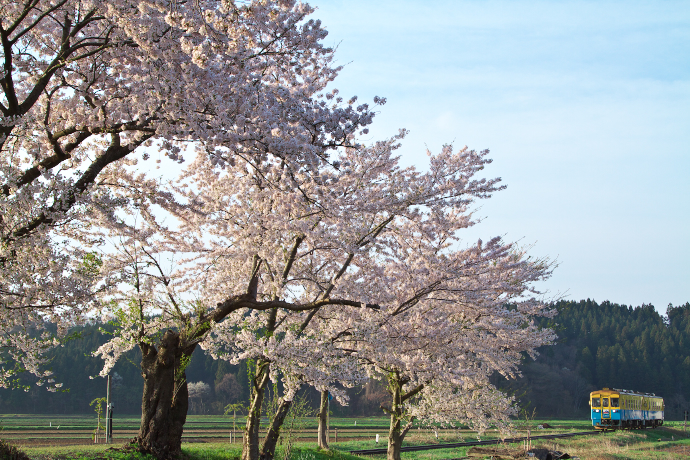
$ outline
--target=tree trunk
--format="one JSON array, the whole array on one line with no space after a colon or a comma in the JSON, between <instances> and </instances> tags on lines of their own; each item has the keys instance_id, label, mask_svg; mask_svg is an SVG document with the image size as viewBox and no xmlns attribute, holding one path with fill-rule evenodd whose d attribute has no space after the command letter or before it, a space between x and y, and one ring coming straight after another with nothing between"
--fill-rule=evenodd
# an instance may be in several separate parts
<instances>
[{"instance_id":1,"label":"tree trunk","mask_svg":"<svg viewBox=\"0 0 690 460\"><path fill-rule=\"evenodd\" d=\"M142 354L141 369L144 382L141 422L139 433L132 441L143 452L152 454L159 460L177 459L181 457L181 438L188 408L188 393L184 370L181 366L181 358L190 356L195 346L182 350L179 333L169 330L161 338L158 348L146 343L140 343Z\"/></svg>"},{"instance_id":2,"label":"tree trunk","mask_svg":"<svg viewBox=\"0 0 690 460\"><path fill-rule=\"evenodd\" d=\"M328 449L327 431L328 425L329 399L328 401L329 392L325 390L321 392L320 408L319 411L318 436L318 447L321 449Z\"/></svg>"},{"instance_id":3,"label":"tree trunk","mask_svg":"<svg viewBox=\"0 0 690 460\"><path fill-rule=\"evenodd\" d=\"M401 422L399 416L392 411L391 415L388 441L387 460L401 460L401 451L403 436L401 432Z\"/></svg>"},{"instance_id":4,"label":"tree trunk","mask_svg":"<svg viewBox=\"0 0 690 460\"><path fill-rule=\"evenodd\" d=\"M273 418L264 440L260 456L260 460L273 460L275 455L275 451L280 434L280 430L292 406L292 401L281 400L281 402Z\"/></svg>"},{"instance_id":5,"label":"tree trunk","mask_svg":"<svg viewBox=\"0 0 690 460\"><path fill-rule=\"evenodd\" d=\"M402 443L406 434L412 428L414 417L404 414L404 402L419 393L422 389L424 385L421 385L407 393L403 393L403 385L409 380L405 380L396 372L392 372L388 378L388 391L392 397L392 403L390 411L382 406L382 407L390 416L390 424L388 440L387 460L401 460L401 451ZM403 428L402 424L406 419L408 421Z\"/></svg>"},{"instance_id":6,"label":"tree trunk","mask_svg":"<svg viewBox=\"0 0 690 460\"><path fill-rule=\"evenodd\" d=\"M258 362L256 366L256 372L254 377L251 382L252 386L250 399L250 403L245 430L241 460L259 460L259 434L261 418L261 411L265 390L268 380L268 363Z\"/></svg>"}]
</instances>

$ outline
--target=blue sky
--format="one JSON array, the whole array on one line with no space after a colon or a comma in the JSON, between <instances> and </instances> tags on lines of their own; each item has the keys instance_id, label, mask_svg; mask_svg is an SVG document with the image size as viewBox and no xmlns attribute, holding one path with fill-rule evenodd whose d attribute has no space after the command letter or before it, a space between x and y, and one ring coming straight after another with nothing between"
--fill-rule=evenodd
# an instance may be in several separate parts
<instances>
[{"instance_id":1,"label":"blue sky","mask_svg":"<svg viewBox=\"0 0 690 460\"><path fill-rule=\"evenodd\" d=\"M357 94L363 103L376 95L388 97L371 130L371 141L390 136L402 127L411 130L401 150L405 164L426 165L426 146L437 152L444 143L490 150L494 161L486 175L502 177L508 189L481 203L477 213L484 220L463 235L470 242L499 235L523 245L533 245L532 255L557 258L559 265L551 279L539 287L572 300L589 298L633 305L652 303L663 314L669 302L677 305L690 301L690 1L633 2L493 1L317 0L310 2L329 33L326 44L338 46L337 61L345 66L335 84L345 98Z\"/></svg>"}]
</instances>

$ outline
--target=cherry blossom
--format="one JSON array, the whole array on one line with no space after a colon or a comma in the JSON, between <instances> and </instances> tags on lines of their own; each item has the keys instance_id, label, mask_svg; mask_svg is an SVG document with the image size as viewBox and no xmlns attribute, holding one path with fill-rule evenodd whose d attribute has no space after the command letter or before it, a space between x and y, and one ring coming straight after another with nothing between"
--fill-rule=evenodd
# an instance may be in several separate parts
<instances>
[{"instance_id":1,"label":"cherry blossom","mask_svg":"<svg viewBox=\"0 0 690 460\"><path fill-rule=\"evenodd\" d=\"M145 388L142 430L165 423L155 421L157 404L147 397L167 391L172 401L163 404L175 413L166 415L180 434L188 406L184 368L196 345L231 363L250 358L255 363L252 398L243 454L244 459L272 458L269 435L260 450L258 435L258 412L268 380L282 381L285 391L280 407L288 408L295 391L305 383L341 396L338 387L362 381L364 370L372 377L398 372L400 390L430 396L436 376L442 374L455 390L482 383L495 371L514 376L519 355L549 341L552 333L525 324L531 315L549 314L541 302L520 299L534 289L529 286L551 273L548 261L530 259L525 252L497 238L460 249L459 231L473 224L470 207L474 199L485 198L501 188L498 179L479 179L475 177L490 161L486 153L446 146L438 155L431 155L428 173L401 167L395 152L404 133L371 146L345 148L318 167L291 163L269 153L258 160L238 158L220 166L211 155L198 154L177 181L163 183L126 169L109 168L102 174L113 190L113 199L129 203L128 212L117 214L97 207L92 220L111 244L104 248L102 274L109 274L109 288L103 290L102 305L121 321L122 332L97 351L105 360L105 374L125 351L138 345L142 350ZM149 432L141 431L139 439L150 439ZM280 428L280 410L273 419Z\"/></svg>"},{"instance_id":2,"label":"cherry blossom","mask_svg":"<svg viewBox=\"0 0 690 460\"><path fill-rule=\"evenodd\" d=\"M83 254L64 243L63 235L71 236L68 224L88 225L91 207L116 208L102 174L111 165L132 165L156 152L180 163L189 149L203 152L219 166L236 158L258 158L267 153L310 169L328 159L330 149L351 144L353 135L373 120L369 105L344 102L335 91L324 92L340 70L332 64L333 50L321 44L327 33L318 21L309 18L313 8L291 0L239 2L214 0L188 3L149 0L30 0L1 2L0 33L2 69L0 73L0 257L0 291L3 319L1 337L23 334L26 339L3 342L19 366L37 375L52 338L40 339L34 334L17 332L25 327L41 328L45 321L70 322L86 314L90 281L78 275ZM7 386L13 370L0 370L0 386Z\"/></svg>"},{"instance_id":3,"label":"cherry blossom","mask_svg":"<svg viewBox=\"0 0 690 460\"><path fill-rule=\"evenodd\" d=\"M301 384L335 392L368 376L386 376L393 393L392 418L401 442L403 417L428 417L443 390L458 396L448 419L476 417L477 428L503 420L511 405L485 383L491 372L516 375L519 355L549 341L552 333L535 328L529 319L548 312L532 285L550 274L550 262L531 259L525 251L498 238L469 244L461 240L461 230L473 224L471 203L501 189L500 180L477 178L489 162L488 153L446 146L430 158L428 172L400 167L395 151L406 132L366 147L356 141L373 119L373 109L326 88L338 74L331 49L322 45L326 33L308 5L289 0L167 2L156 0L27 0L23 2L2 1L0 32L3 63L0 102L0 253L3 326L0 330L11 359L45 380L42 353L59 342L40 331L46 321L74 325L94 312L119 324L118 334L98 350L106 374L126 350L141 348L144 389L138 447L162 459L178 456L189 400L185 369L196 346L229 361L252 358L256 364L254 408L261 406L261 389L270 379L283 381L286 407ZM176 181L159 179L150 165L156 156L167 157L166 170L192 158ZM248 420L243 460L256 460L260 456L255 412ZM0 385L7 385L14 373L7 366L0 373ZM461 402L476 397L464 413Z\"/></svg>"}]
</instances>

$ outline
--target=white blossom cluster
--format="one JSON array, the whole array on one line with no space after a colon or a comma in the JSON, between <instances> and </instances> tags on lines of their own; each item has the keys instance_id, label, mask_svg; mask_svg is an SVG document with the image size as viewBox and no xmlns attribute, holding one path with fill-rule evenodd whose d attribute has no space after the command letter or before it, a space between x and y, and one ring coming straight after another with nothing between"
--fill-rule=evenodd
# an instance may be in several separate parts
<instances>
[{"instance_id":1,"label":"white blossom cluster","mask_svg":"<svg viewBox=\"0 0 690 460\"><path fill-rule=\"evenodd\" d=\"M6 353L0 373L0 387L11 385L8 379L22 369L41 376L42 355L54 340L28 330L42 330L45 321L74 325L87 313L94 261L81 268L85 255L63 240L76 230L82 236L88 233L92 206L114 211L121 203L113 199L102 173L111 165L136 166L140 158L149 158L151 147L178 163L191 143L219 167L237 157L257 158L269 151L276 156L310 169L323 162L329 149L352 144L353 135L371 122L373 114L368 105L344 101L333 93L322 93L340 69L332 64L333 50L321 44L327 32L308 16L313 10L307 5L291 0L250 2L226 0L175 2L159 0L32 0L26 1L0 0L0 61L0 287L1 335Z\"/></svg>"},{"instance_id":2,"label":"white blossom cluster","mask_svg":"<svg viewBox=\"0 0 690 460\"><path fill-rule=\"evenodd\" d=\"M266 362L273 380L282 379L288 401L302 384L330 390L345 403L341 385L353 386L370 377L397 375L403 392L416 392L400 409L405 416L445 423L467 419L480 431L493 422L505 427L513 403L487 382L493 372L515 377L521 355L553 340L553 332L535 327L532 316L552 314L543 303L527 297L538 294L531 284L550 275L550 262L531 259L523 250L498 238L461 248L460 231L473 223L469 205L501 188L498 179L487 180L474 177L489 161L486 153L446 146L438 155L431 155L428 173L400 167L395 151L405 133L369 147L347 148L317 170L267 155L260 161L238 159L220 169L208 155L197 155L179 180L165 185L120 170L106 175L136 205L130 209L137 222L110 221L111 214L101 213L101 226L121 239L120 251L103 255L105 272L129 273L104 294L104 303L128 323L127 331L98 350L106 360L105 374L120 354L147 336L151 340L165 328L176 327L215 357L237 363L245 358ZM174 255L176 263L166 271L163 259Z\"/></svg>"},{"instance_id":3,"label":"white blossom cluster","mask_svg":"<svg viewBox=\"0 0 690 460\"><path fill-rule=\"evenodd\" d=\"M19 368L45 379L43 352L58 342L41 331L48 320L64 329L95 313L120 325L117 334L97 351L107 373L126 351L136 346L154 350L167 330L179 335L177 359L200 346L221 360L253 359L266 364L272 380L282 379L288 402L302 384L330 391L345 404L344 387L357 385L369 377L386 378L394 401L388 410L400 420L425 419L439 423L467 420L480 431L493 422L506 427L513 403L487 382L492 372L516 376L520 357L553 340L553 332L535 327L532 317L551 314L532 284L550 275L551 262L531 259L522 248L498 238L469 245L460 239L462 230L473 224L471 203L501 189L500 180L476 177L490 161L487 153L447 146L430 157L428 172L400 167L395 151L406 132L366 147L357 142L375 115L369 106L325 90L340 69L332 65L333 50L321 45L326 33L308 5L291 0L169 2L161 0L31 0L24 2L0 0L3 71L0 113L0 339L8 353L4 361L18 363L20 368L0 367L0 387L8 386ZM175 181L158 180L146 165L152 151L182 164L183 153L195 155Z\"/></svg>"}]
</instances>

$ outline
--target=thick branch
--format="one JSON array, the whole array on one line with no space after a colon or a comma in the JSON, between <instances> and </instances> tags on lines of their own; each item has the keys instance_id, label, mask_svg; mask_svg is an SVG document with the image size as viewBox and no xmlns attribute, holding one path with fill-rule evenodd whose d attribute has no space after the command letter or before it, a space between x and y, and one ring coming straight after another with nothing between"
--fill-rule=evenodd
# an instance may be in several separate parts
<instances>
[{"instance_id":1,"label":"thick branch","mask_svg":"<svg viewBox=\"0 0 690 460\"><path fill-rule=\"evenodd\" d=\"M2 111L7 115L12 115L16 114L19 105L13 82L12 72L13 68L12 59L12 46L6 33L0 33L0 38L2 42L3 51L5 59L3 71L5 75L0 81L8 103L7 109Z\"/></svg>"},{"instance_id":2,"label":"thick branch","mask_svg":"<svg viewBox=\"0 0 690 460\"><path fill-rule=\"evenodd\" d=\"M109 40L110 28L104 38L95 38L96 42L79 43L71 47L69 41L73 36L76 31L80 30L89 23L98 19L94 16L94 11L90 11L86 16L84 20L74 25L73 29L68 17L63 28L63 35L59 52L38 79L34 87L27 97L19 106L16 115L22 115L27 113L36 102L47 86L56 71L69 63L91 56L111 46ZM78 50L88 46L93 46L97 48L70 59L70 56Z\"/></svg>"},{"instance_id":3,"label":"thick branch","mask_svg":"<svg viewBox=\"0 0 690 460\"><path fill-rule=\"evenodd\" d=\"M363 307L379 310L381 306L374 304L364 304L355 301L344 299L321 299L313 302L302 304L297 304L279 300L274 300L261 302L251 298L248 294L244 294L231 297L223 302L218 303L216 308L207 316L203 318L202 324L190 339L198 338L204 335L211 327L211 323L218 323L234 311L244 308L262 311L281 308L286 310L295 311L307 311L314 310L327 305L338 305L349 306L359 308Z\"/></svg>"},{"instance_id":4,"label":"thick branch","mask_svg":"<svg viewBox=\"0 0 690 460\"><path fill-rule=\"evenodd\" d=\"M296 258L297 252L302 242L304 241L305 237L303 234L295 238L295 242L291 250L282 274L283 283L285 283L288 277L289 273Z\"/></svg>"},{"instance_id":5,"label":"thick branch","mask_svg":"<svg viewBox=\"0 0 690 460\"><path fill-rule=\"evenodd\" d=\"M36 7L40 0L30 0L25 3L24 8L22 12L6 31L7 35L11 35L14 31L28 15L32 9ZM14 38L14 42L25 33L36 25L44 18L59 8L67 2L67 0L62 0L62 1L53 6L40 15L32 24Z\"/></svg>"},{"instance_id":6,"label":"thick branch","mask_svg":"<svg viewBox=\"0 0 690 460\"><path fill-rule=\"evenodd\" d=\"M254 255L253 262L252 271L247 291L247 295L250 299L257 300L259 279L260 279L259 271L262 261L258 255Z\"/></svg>"},{"instance_id":7,"label":"thick branch","mask_svg":"<svg viewBox=\"0 0 690 460\"><path fill-rule=\"evenodd\" d=\"M401 440L404 438L408 431L412 428L415 417L411 417L409 421L403 429L401 430L400 435Z\"/></svg>"},{"instance_id":8,"label":"thick branch","mask_svg":"<svg viewBox=\"0 0 690 460\"><path fill-rule=\"evenodd\" d=\"M414 389L407 393L403 395L401 395L401 402L404 402L409 399L413 397L423 390L425 386L424 384L420 384Z\"/></svg>"},{"instance_id":9,"label":"thick branch","mask_svg":"<svg viewBox=\"0 0 690 460\"><path fill-rule=\"evenodd\" d=\"M96 159L68 191L65 195L46 211L41 213L27 224L14 231L12 235L8 240L12 240L25 236L33 231L41 225L55 223L50 214L58 212L67 212L76 202L79 194L85 191L88 187L92 185L98 175L106 166L123 158L139 145L152 136L152 134L144 135L134 143L129 145L122 146L117 142L113 142L109 148L100 156Z\"/></svg>"},{"instance_id":10,"label":"thick branch","mask_svg":"<svg viewBox=\"0 0 690 460\"><path fill-rule=\"evenodd\" d=\"M433 292L441 284L442 280L438 280L423 288L417 291L412 297L405 301L401 303L391 315L391 316L395 316L407 310L415 305L425 296Z\"/></svg>"}]
</instances>

